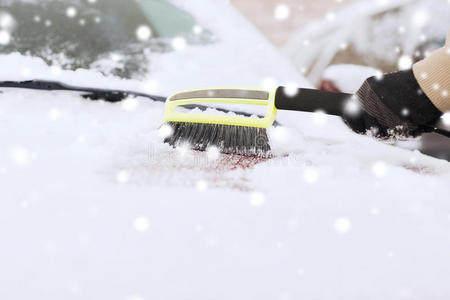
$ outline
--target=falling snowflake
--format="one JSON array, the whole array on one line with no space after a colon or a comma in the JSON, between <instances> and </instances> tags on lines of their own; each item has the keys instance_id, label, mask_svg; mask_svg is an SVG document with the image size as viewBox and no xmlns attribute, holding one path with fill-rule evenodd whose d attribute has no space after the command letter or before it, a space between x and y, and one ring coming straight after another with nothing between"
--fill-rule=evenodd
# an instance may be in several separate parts
<instances>
[{"instance_id":1,"label":"falling snowflake","mask_svg":"<svg viewBox=\"0 0 450 300\"><path fill-rule=\"evenodd\" d=\"M370 214L374 216L378 215L379 213L379 209L375 207L372 207L370 210Z\"/></svg>"},{"instance_id":2,"label":"falling snowflake","mask_svg":"<svg viewBox=\"0 0 450 300\"><path fill-rule=\"evenodd\" d=\"M387 165L385 162L379 161L375 163L374 163L372 167L372 171L375 176L379 178L386 176L387 172Z\"/></svg>"},{"instance_id":3,"label":"falling snowflake","mask_svg":"<svg viewBox=\"0 0 450 300\"><path fill-rule=\"evenodd\" d=\"M273 90L277 87L277 83L274 78L268 77L267 77L262 80L262 84L263 89L268 90Z\"/></svg>"},{"instance_id":4,"label":"falling snowflake","mask_svg":"<svg viewBox=\"0 0 450 300\"><path fill-rule=\"evenodd\" d=\"M14 18L11 14L2 12L1 14L0 12L0 28L4 30L11 31L13 30L16 25L16 22Z\"/></svg>"},{"instance_id":5,"label":"falling snowflake","mask_svg":"<svg viewBox=\"0 0 450 300\"><path fill-rule=\"evenodd\" d=\"M328 12L326 15L326 20L331 22L335 20L336 18L336 14L333 12Z\"/></svg>"},{"instance_id":6,"label":"falling snowflake","mask_svg":"<svg viewBox=\"0 0 450 300\"><path fill-rule=\"evenodd\" d=\"M76 9L77 8L72 7L68 7L70 8L67 8L66 13L67 17L72 18L74 18L77 14L78 13Z\"/></svg>"},{"instance_id":7,"label":"falling snowflake","mask_svg":"<svg viewBox=\"0 0 450 300\"><path fill-rule=\"evenodd\" d=\"M433 89L435 90L439 90L440 88L440 84L438 83L434 83L432 86Z\"/></svg>"},{"instance_id":8,"label":"falling snowflake","mask_svg":"<svg viewBox=\"0 0 450 300\"><path fill-rule=\"evenodd\" d=\"M351 229L351 222L348 218L342 217L341 217L335 220L334 227L337 232L341 234L345 234L349 232Z\"/></svg>"},{"instance_id":9,"label":"falling snowflake","mask_svg":"<svg viewBox=\"0 0 450 300\"><path fill-rule=\"evenodd\" d=\"M9 32L5 30L0 30L0 45L4 45L2 46L8 45L11 41L11 36Z\"/></svg>"},{"instance_id":10,"label":"falling snowflake","mask_svg":"<svg viewBox=\"0 0 450 300\"><path fill-rule=\"evenodd\" d=\"M159 86L159 82L157 80L151 79L149 79L143 82L143 87L146 92L153 93L158 92Z\"/></svg>"},{"instance_id":11,"label":"falling snowflake","mask_svg":"<svg viewBox=\"0 0 450 300\"><path fill-rule=\"evenodd\" d=\"M140 232L144 232L148 230L150 226L150 222L148 218L144 216L140 216L135 218L133 224L136 231Z\"/></svg>"},{"instance_id":12,"label":"falling snowflake","mask_svg":"<svg viewBox=\"0 0 450 300\"><path fill-rule=\"evenodd\" d=\"M138 39L139 40L144 42L149 40L152 35L152 32L149 26L145 25L140 25L136 30L136 35Z\"/></svg>"},{"instance_id":13,"label":"falling snowflake","mask_svg":"<svg viewBox=\"0 0 450 300\"><path fill-rule=\"evenodd\" d=\"M319 173L317 169L313 167L308 167L304 169L303 174L303 178L307 183L312 184L316 183L318 181L319 177Z\"/></svg>"},{"instance_id":14,"label":"falling snowflake","mask_svg":"<svg viewBox=\"0 0 450 300\"><path fill-rule=\"evenodd\" d=\"M173 132L173 128L169 125L168 124L164 124L159 128L158 132L161 138L165 139L166 138L172 136Z\"/></svg>"},{"instance_id":15,"label":"falling snowflake","mask_svg":"<svg viewBox=\"0 0 450 300\"><path fill-rule=\"evenodd\" d=\"M188 153L190 149L190 145L187 143L183 143L185 144L178 145L176 148L178 154L182 157L183 157Z\"/></svg>"},{"instance_id":16,"label":"falling snowflake","mask_svg":"<svg viewBox=\"0 0 450 300\"><path fill-rule=\"evenodd\" d=\"M218 148L214 146L209 146L207 150L207 156L209 160L217 160L220 156L220 152Z\"/></svg>"},{"instance_id":17,"label":"falling snowflake","mask_svg":"<svg viewBox=\"0 0 450 300\"><path fill-rule=\"evenodd\" d=\"M424 26L425 26L429 19L429 15L428 12L422 9L421 10L417 10L412 16L412 18L411 20L413 25L419 28L421 28Z\"/></svg>"},{"instance_id":18,"label":"falling snowflake","mask_svg":"<svg viewBox=\"0 0 450 300\"><path fill-rule=\"evenodd\" d=\"M250 198L249 201L252 206L256 207L260 207L264 205L265 201L265 197L263 193L259 192L253 192L250 194Z\"/></svg>"},{"instance_id":19,"label":"falling snowflake","mask_svg":"<svg viewBox=\"0 0 450 300\"><path fill-rule=\"evenodd\" d=\"M57 66L51 66L50 69L50 73L55 77L60 76L62 72L62 71L61 67Z\"/></svg>"},{"instance_id":20,"label":"falling snowflake","mask_svg":"<svg viewBox=\"0 0 450 300\"><path fill-rule=\"evenodd\" d=\"M123 58L124 57L120 54L116 53L111 53L109 56L112 61L117 62L121 61Z\"/></svg>"},{"instance_id":21,"label":"falling snowflake","mask_svg":"<svg viewBox=\"0 0 450 300\"><path fill-rule=\"evenodd\" d=\"M82 143L86 142L87 138L85 137L87 136L81 135L79 137L78 135L77 141L80 143Z\"/></svg>"},{"instance_id":22,"label":"falling snowflake","mask_svg":"<svg viewBox=\"0 0 450 300\"><path fill-rule=\"evenodd\" d=\"M328 117L325 111L321 110L316 110L311 116L312 120L315 125L322 126L326 124Z\"/></svg>"},{"instance_id":23,"label":"falling snowflake","mask_svg":"<svg viewBox=\"0 0 450 300\"><path fill-rule=\"evenodd\" d=\"M28 76L32 75L32 72L31 68L27 67L23 67L21 70L22 75L27 76Z\"/></svg>"},{"instance_id":24,"label":"falling snowflake","mask_svg":"<svg viewBox=\"0 0 450 300\"><path fill-rule=\"evenodd\" d=\"M127 297L126 300L144 300L144 298L142 296L138 295L131 295Z\"/></svg>"},{"instance_id":25,"label":"falling snowflake","mask_svg":"<svg viewBox=\"0 0 450 300\"><path fill-rule=\"evenodd\" d=\"M10 157L11 159L16 165L23 166L27 165L35 156L35 155L25 148L20 146L19 146L12 148L10 152Z\"/></svg>"},{"instance_id":26,"label":"falling snowflake","mask_svg":"<svg viewBox=\"0 0 450 300\"><path fill-rule=\"evenodd\" d=\"M450 93L446 90L444 90L441 92L441 96L444 98L447 98L449 94Z\"/></svg>"},{"instance_id":27,"label":"falling snowflake","mask_svg":"<svg viewBox=\"0 0 450 300\"><path fill-rule=\"evenodd\" d=\"M405 70L410 69L413 63L413 59L408 55L402 55L398 60L398 66L399 70Z\"/></svg>"},{"instance_id":28,"label":"falling snowflake","mask_svg":"<svg viewBox=\"0 0 450 300\"><path fill-rule=\"evenodd\" d=\"M139 105L139 101L135 98L131 97L129 97L123 101L122 100L121 108L127 111L133 111L137 109Z\"/></svg>"},{"instance_id":29,"label":"falling snowflake","mask_svg":"<svg viewBox=\"0 0 450 300\"><path fill-rule=\"evenodd\" d=\"M284 94L288 96L289 97L294 97L298 94L299 90L297 84L293 82L288 82L290 83L287 83L283 90Z\"/></svg>"},{"instance_id":30,"label":"falling snowflake","mask_svg":"<svg viewBox=\"0 0 450 300\"><path fill-rule=\"evenodd\" d=\"M183 50L186 46L186 42L185 38L181 37L177 37L173 39L171 44L174 50L179 51Z\"/></svg>"},{"instance_id":31,"label":"falling snowflake","mask_svg":"<svg viewBox=\"0 0 450 300\"><path fill-rule=\"evenodd\" d=\"M193 26L193 31L196 35L200 35L203 31L204 30L200 25L197 25Z\"/></svg>"},{"instance_id":32,"label":"falling snowflake","mask_svg":"<svg viewBox=\"0 0 450 300\"><path fill-rule=\"evenodd\" d=\"M385 5L389 3L389 0L376 0L376 3L379 5Z\"/></svg>"},{"instance_id":33,"label":"falling snowflake","mask_svg":"<svg viewBox=\"0 0 450 300\"><path fill-rule=\"evenodd\" d=\"M442 121L443 119L444 124L450 126L450 112L445 113L442 117Z\"/></svg>"},{"instance_id":34,"label":"falling snowflake","mask_svg":"<svg viewBox=\"0 0 450 300\"><path fill-rule=\"evenodd\" d=\"M428 74L426 72L422 72L420 75L421 78L424 79L428 78Z\"/></svg>"},{"instance_id":35,"label":"falling snowflake","mask_svg":"<svg viewBox=\"0 0 450 300\"><path fill-rule=\"evenodd\" d=\"M376 71L375 78L379 81L380 81L384 78L384 74L380 71L378 71L380 70Z\"/></svg>"},{"instance_id":36,"label":"falling snowflake","mask_svg":"<svg viewBox=\"0 0 450 300\"><path fill-rule=\"evenodd\" d=\"M199 180L198 182L197 180L196 187L199 192L203 192L207 190L208 186L207 182L204 180Z\"/></svg>"},{"instance_id":37,"label":"falling snowflake","mask_svg":"<svg viewBox=\"0 0 450 300\"><path fill-rule=\"evenodd\" d=\"M48 115L50 119L50 120L55 121L59 120L60 119L62 114L60 110L56 108L52 108L49 112Z\"/></svg>"},{"instance_id":38,"label":"falling snowflake","mask_svg":"<svg viewBox=\"0 0 450 300\"><path fill-rule=\"evenodd\" d=\"M275 19L280 20L278 21L283 21L289 18L291 12L289 6L285 4L281 4L277 5L274 11L274 15Z\"/></svg>"},{"instance_id":39,"label":"falling snowflake","mask_svg":"<svg viewBox=\"0 0 450 300\"><path fill-rule=\"evenodd\" d=\"M116 179L118 183L123 184L127 183L129 181L130 177L129 173L126 171L122 170L116 175Z\"/></svg>"},{"instance_id":40,"label":"falling snowflake","mask_svg":"<svg viewBox=\"0 0 450 300\"><path fill-rule=\"evenodd\" d=\"M270 138L274 140L273 141L280 143L288 142L290 139L290 131L285 127L281 126L277 126L270 130Z\"/></svg>"},{"instance_id":41,"label":"falling snowflake","mask_svg":"<svg viewBox=\"0 0 450 300\"><path fill-rule=\"evenodd\" d=\"M355 97L351 97L350 99L345 102L344 106L344 110L347 115L352 116L357 116L361 111L361 107L359 103Z\"/></svg>"}]
</instances>

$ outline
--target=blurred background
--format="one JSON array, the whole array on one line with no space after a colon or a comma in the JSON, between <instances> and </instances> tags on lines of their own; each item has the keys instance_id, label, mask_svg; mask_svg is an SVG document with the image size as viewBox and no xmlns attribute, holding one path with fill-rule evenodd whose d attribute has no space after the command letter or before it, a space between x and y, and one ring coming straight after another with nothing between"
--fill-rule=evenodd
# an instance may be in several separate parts
<instances>
[{"instance_id":1,"label":"blurred background","mask_svg":"<svg viewBox=\"0 0 450 300\"><path fill-rule=\"evenodd\" d=\"M343 7L347 4L356 0L317 0L313 1L303 0L289 0L285 1L271 0L259 1L237 0L229 0L233 5L259 29L263 32L266 37L276 46L280 48L286 43L292 34L299 29L311 22L325 17L327 13L332 12Z\"/></svg>"},{"instance_id":2,"label":"blurred background","mask_svg":"<svg viewBox=\"0 0 450 300\"><path fill-rule=\"evenodd\" d=\"M355 75L363 77L380 72L388 72L410 68L412 63L422 59L430 52L443 45L446 32L450 27L450 18L449 1L443 0L412 1L396 0L376 0L370 1L359 0L277 1L268 0L256 3L252 1L232 0L231 3L236 7L278 48L291 59L297 69L315 84L325 89L353 90L355 85L342 79L342 75L355 79ZM333 69L332 65L348 64L371 67L371 68L350 68L348 65ZM359 72L348 75L350 70Z\"/></svg>"}]
</instances>

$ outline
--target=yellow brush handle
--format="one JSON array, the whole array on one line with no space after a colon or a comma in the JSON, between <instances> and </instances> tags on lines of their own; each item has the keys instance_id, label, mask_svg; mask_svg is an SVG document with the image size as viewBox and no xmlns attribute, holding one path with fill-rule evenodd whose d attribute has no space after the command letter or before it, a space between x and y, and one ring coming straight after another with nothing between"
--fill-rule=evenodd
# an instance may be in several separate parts
<instances>
[{"instance_id":1,"label":"yellow brush handle","mask_svg":"<svg viewBox=\"0 0 450 300\"><path fill-rule=\"evenodd\" d=\"M250 127L268 128L274 123L276 116L277 110L275 106L275 91L271 92L255 88L223 87L219 88L202 89L183 91L170 96L166 101L165 108L165 122L176 122L199 123ZM221 104L240 104L247 105L268 106L264 118L236 116L222 115L214 115L206 113L196 114L189 113L175 112L176 107L185 105L208 104L208 103Z\"/></svg>"}]
</instances>

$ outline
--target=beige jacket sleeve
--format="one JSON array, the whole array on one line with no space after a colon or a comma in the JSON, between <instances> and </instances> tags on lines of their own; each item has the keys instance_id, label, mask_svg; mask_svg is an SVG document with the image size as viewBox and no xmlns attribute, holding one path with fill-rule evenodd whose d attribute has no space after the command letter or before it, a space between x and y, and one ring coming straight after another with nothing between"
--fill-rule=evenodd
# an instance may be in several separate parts
<instances>
[{"instance_id":1,"label":"beige jacket sleeve","mask_svg":"<svg viewBox=\"0 0 450 300\"><path fill-rule=\"evenodd\" d=\"M447 36L446 45L432 53L425 59L413 65L413 69L414 75L422 89L435 106L441 111L445 113L450 111L450 30Z\"/></svg>"}]
</instances>

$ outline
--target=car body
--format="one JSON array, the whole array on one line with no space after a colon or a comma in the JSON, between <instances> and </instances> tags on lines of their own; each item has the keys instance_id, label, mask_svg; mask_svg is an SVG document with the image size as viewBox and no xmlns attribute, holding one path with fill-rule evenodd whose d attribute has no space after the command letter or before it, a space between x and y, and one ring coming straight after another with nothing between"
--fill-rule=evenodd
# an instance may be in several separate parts
<instances>
[{"instance_id":1,"label":"car body","mask_svg":"<svg viewBox=\"0 0 450 300\"><path fill-rule=\"evenodd\" d=\"M120 103L87 100L69 92L1 89L0 97L0 299L97 299L120 300L165 299L269 300L308 299L447 299L450 292L448 281L450 244L448 223L450 166L448 162L352 133L339 118L298 112L278 112L280 126L269 130L275 157L266 159L190 151L165 145L159 131L163 122L164 103L131 97ZM0 80L52 79L75 85L154 92L163 95L182 89L221 85L274 85L286 82L306 87L311 86L266 40L224 0L171 0L172 4L187 12L216 38L213 43L189 44L174 51L148 53L149 67L142 75L113 74L95 65L87 69L62 66L54 61L15 52L0 55Z\"/></svg>"}]
</instances>

